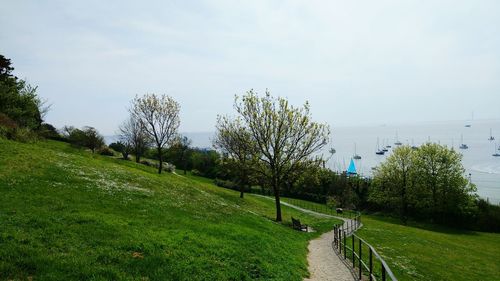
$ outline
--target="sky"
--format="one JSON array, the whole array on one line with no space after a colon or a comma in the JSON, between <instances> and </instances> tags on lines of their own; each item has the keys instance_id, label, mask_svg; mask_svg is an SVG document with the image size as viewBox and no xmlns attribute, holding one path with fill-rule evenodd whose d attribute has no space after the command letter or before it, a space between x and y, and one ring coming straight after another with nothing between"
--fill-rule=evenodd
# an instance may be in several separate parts
<instances>
[{"instance_id":1,"label":"sky","mask_svg":"<svg viewBox=\"0 0 500 281\"><path fill-rule=\"evenodd\" d=\"M473 111L475 119L500 119L500 1L419 0L411 1L168 1L0 1L0 53L11 59L17 76L38 87L38 94L53 105L45 120L59 128L65 125L96 127L104 135L114 135L119 124L128 117L127 109L135 96L150 93L170 95L181 104L181 132L213 132L217 114L235 114L233 107L234 95L241 95L251 89L263 94L266 88L274 95L288 98L297 107L309 100L314 120L334 126L349 126L391 124L470 119Z\"/></svg>"}]
</instances>

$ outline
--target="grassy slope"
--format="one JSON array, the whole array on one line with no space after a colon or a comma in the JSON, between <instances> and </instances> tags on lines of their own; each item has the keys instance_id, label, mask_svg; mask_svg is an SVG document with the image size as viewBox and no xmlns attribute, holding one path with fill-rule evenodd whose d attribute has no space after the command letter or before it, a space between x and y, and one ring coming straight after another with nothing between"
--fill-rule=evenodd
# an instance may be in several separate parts
<instances>
[{"instance_id":1,"label":"grassy slope","mask_svg":"<svg viewBox=\"0 0 500 281\"><path fill-rule=\"evenodd\" d=\"M274 202L248 195L243 201L236 192L215 187L211 183L171 174L156 175L154 169L130 162L94 155L68 147L65 143L43 142L36 144L23 144L0 139L0 279L24 279L31 276L36 280L84 279L97 280L161 280L165 279L184 280L263 279L300 280L307 275L307 242L330 228L334 220L316 218L287 207L283 208L285 220L295 215L319 231L315 233L303 233L292 230L287 224L274 224Z\"/></svg>"},{"instance_id":2,"label":"grassy slope","mask_svg":"<svg viewBox=\"0 0 500 281\"><path fill-rule=\"evenodd\" d=\"M407 226L401 225L398 220L377 216L363 215L362 220L364 227L356 233L373 246L383 256L398 280L500 280L500 234L457 230L435 225L411 223ZM282 200L309 209L325 213L332 213L322 205L302 200L286 198ZM364 247L363 252L367 263L368 249ZM374 267L379 275L380 267L377 262ZM350 238L347 243L350 247Z\"/></svg>"},{"instance_id":3,"label":"grassy slope","mask_svg":"<svg viewBox=\"0 0 500 281\"><path fill-rule=\"evenodd\" d=\"M500 280L500 234L456 230L427 224L411 224L407 226L402 225L396 220L374 216L363 216L364 227L357 233L375 247L389 265L396 276L400 280Z\"/></svg>"}]
</instances>

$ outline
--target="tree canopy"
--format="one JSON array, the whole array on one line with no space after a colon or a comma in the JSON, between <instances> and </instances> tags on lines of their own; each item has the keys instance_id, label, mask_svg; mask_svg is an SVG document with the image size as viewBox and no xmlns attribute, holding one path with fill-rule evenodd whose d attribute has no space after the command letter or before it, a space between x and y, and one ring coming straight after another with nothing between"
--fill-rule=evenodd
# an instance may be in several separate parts
<instances>
[{"instance_id":1,"label":"tree canopy","mask_svg":"<svg viewBox=\"0 0 500 281\"><path fill-rule=\"evenodd\" d=\"M180 122L179 114L180 106L172 97L165 95L158 96L155 94L147 94L143 96L135 98L132 103L132 107L130 110L134 119L138 121L155 144L159 155L159 166L158 173L161 173L162 169L163 161L162 151L165 146L170 145L175 139Z\"/></svg>"},{"instance_id":2,"label":"tree canopy","mask_svg":"<svg viewBox=\"0 0 500 281\"><path fill-rule=\"evenodd\" d=\"M461 161L462 157L459 153L442 145L431 143L427 143L416 149L406 146L397 147L390 156L375 170L373 186L370 196L370 201L383 206L387 210L398 210L404 223L408 216L430 218L436 220L451 216L455 217L468 213L474 204L476 198L475 187L467 178Z\"/></svg>"},{"instance_id":3,"label":"tree canopy","mask_svg":"<svg viewBox=\"0 0 500 281\"><path fill-rule=\"evenodd\" d=\"M329 126L312 121L309 104L307 102L301 107L295 107L289 104L288 100L284 98L271 96L270 92L266 90L265 96L259 97L255 91L251 90L241 97L236 96L234 106L242 121L235 121L233 131L241 130L241 136L248 134L251 141L251 148L255 147L254 160L252 164L252 170L267 181L268 185L273 189L276 203L276 220L281 222L280 190L286 181L287 177L303 167L305 163L311 161L313 154L323 148L327 143L330 133ZM227 151L231 150L229 145L224 146Z\"/></svg>"}]
</instances>

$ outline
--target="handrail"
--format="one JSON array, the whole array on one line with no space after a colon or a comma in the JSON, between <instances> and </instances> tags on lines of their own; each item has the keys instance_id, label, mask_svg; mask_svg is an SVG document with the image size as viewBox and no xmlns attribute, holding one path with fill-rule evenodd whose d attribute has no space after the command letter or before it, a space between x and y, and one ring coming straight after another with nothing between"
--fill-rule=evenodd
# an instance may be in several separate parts
<instances>
[{"instance_id":1,"label":"handrail","mask_svg":"<svg viewBox=\"0 0 500 281\"><path fill-rule=\"evenodd\" d=\"M348 257L347 253L349 250L352 255L349 255L352 260L352 268L354 269L358 268L358 276L359 280L362 280L363 274L363 267L368 275L370 281L378 279L373 269L373 255L375 259L380 261L381 269L381 280L386 281L388 276L393 281L397 281L397 278L396 278L387 264L384 260L372 246L363 239L354 233L361 225L361 216L359 212L354 219L348 220L343 222L342 225L334 225L334 240L332 245L346 261ZM367 246L369 251L368 262L368 266L363 260L363 245ZM352 237L351 247L348 246L347 237ZM358 252L356 252L355 239L358 239ZM356 265L356 261L359 263Z\"/></svg>"}]
</instances>

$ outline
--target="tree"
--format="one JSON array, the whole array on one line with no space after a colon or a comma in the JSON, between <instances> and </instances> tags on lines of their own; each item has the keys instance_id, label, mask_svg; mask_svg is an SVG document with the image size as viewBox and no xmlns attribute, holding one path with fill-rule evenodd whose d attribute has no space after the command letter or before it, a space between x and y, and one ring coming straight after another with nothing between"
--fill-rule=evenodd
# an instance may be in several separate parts
<instances>
[{"instance_id":1,"label":"tree","mask_svg":"<svg viewBox=\"0 0 500 281\"><path fill-rule=\"evenodd\" d=\"M453 150L441 145L433 143L428 143L421 146L415 153L415 169L416 181L418 188L418 196L419 206L431 210L430 215L434 220L441 219L450 215L457 215L463 213L468 208L471 203L471 194L475 192L475 188L464 175L465 171L461 161L462 155Z\"/></svg>"},{"instance_id":2,"label":"tree","mask_svg":"<svg viewBox=\"0 0 500 281\"><path fill-rule=\"evenodd\" d=\"M11 65L10 59L6 59L4 56L0 55L0 113L4 113L18 125L22 127L39 130L41 126L44 117L50 108L36 93L37 87L32 86L25 81L19 79L11 73L14 69Z\"/></svg>"},{"instance_id":3,"label":"tree","mask_svg":"<svg viewBox=\"0 0 500 281\"><path fill-rule=\"evenodd\" d=\"M109 148L121 153L124 160L128 160L128 157L132 148L130 144L126 144L120 141L116 142L114 142L109 145Z\"/></svg>"},{"instance_id":4,"label":"tree","mask_svg":"<svg viewBox=\"0 0 500 281\"><path fill-rule=\"evenodd\" d=\"M139 163L141 158L145 151L148 145L148 136L145 130L144 125L135 118L132 113L131 116L119 126L119 138L126 148L128 147L132 150L135 155L136 162Z\"/></svg>"},{"instance_id":5,"label":"tree","mask_svg":"<svg viewBox=\"0 0 500 281\"><path fill-rule=\"evenodd\" d=\"M182 165L184 175L188 174L187 173L187 165L189 148L190 148L192 142L188 137L184 136L179 136L175 141L173 145L173 149L175 150L178 157L178 163Z\"/></svg>"},{"instance_id":6,"label":"tree","mask_svg":"<svg viewBox=\"0 0 500 281\"><path fill-rule=\"evenodd\" d=\"M103 136L99 134L95 128L88 126L83 127L82 130L76 128L71 126L66 126L62 129L65 136L72 145L80 147L85 147L91 149L92 153L95 153L96 149L101 148L104 144L104 140Z\"/></svg>"},{"instance_id":7,"label":"tree","mask_svg":"<svg viewBox=\"0 0 500 281\"><path fill-rule=\"evenodd\" d=\"M413 164L415 151L409 146L406 145L395 148L393 152L374 172L374 188L371 196L371 200L381 205L385 205L391 208L399 209L400 217L403 223L406 223L408 212L409 197L412 192L414 187Z\"/></svg>"},{"instance_id":8,"label":"tree","mask_svg":"<svg viewBox=\"0 0 500 281\"><path fill-rule=\"evenodd\" d=\"M174 99L166 95L158 96L154 94L147 94L142 97L137 97L133 100L132 105L131 112L134 118L141 124L148 135L155 143L159 159L159 166L158 173L161 174L163 163L163 158L162 154L164 147L170 144L175 139L180 122L179 116L180 106Z\"/></svg>"},{"instance_id":9,"label":"tree","mask_svg":"<svg viewBox=\"0 0 500 281\"><path fill-rule=\"evenodd\" d=\"M234 108L241 117L243 124L250 134L253 142L255 142L258 151L257 160L252 169L267 179L274 193L276 206L276 221L282 221L280 202L280 189L285 182L287 176L300 168L304 162L309 161L312 155L326 145L329 138L330 131L328 125L311 121L310 107L307 101L303 107L298 108L291 106L285 98L275 98L266 90L265 96L260 97L252 89L241 98L236 96Z\"/></svg>"},{"instance_id":10,"label":"tree","mask_svg":"<svg viewBox=\"0 0 500 281\"><path fill-rule=\"evenodd\" d=\"M230 162L236 166L234 170L237 170L238 183L240 190L240 198L244 197L245 186L249 184L249 178L252 167L252 162L258 152L256 144L252 139L250 131L245 128L240 117L233 120L224 116L217 116L216 133L213 144L216 149L221 149L223 153L233 160Z\"/></svg>"},{"instance_id":11,"label":"tree","mask_svg":"<svg viewBox=\"0 0 500 281\"><path fill-rule=\"evenodd\" d=\"M428 143L415 150L408 146L398 147L375 171L373 184L369 200L389 209L399 209L402 221L406 222L410 208L414 217L420 217L436 219L458 220L472 211L475 199L475 186L469 182L465 175L465 170L461 162L461 155L454 150L438 144Z\"/></svg>"},{"instance_id":12,"label":"tree","mask_svg":"<svg viewBox=\"0 0 500 281\"><path fill-rule=\"evenodd\" d=\"M95 128L88 126L84 127L83 128L83 133L85 137L84 142L84 146L90 149L91 149L92 153L95 153L96 149L100 148L105 144L103 136L99 134L97 130Z\"/></svg>"}]
</instances>

